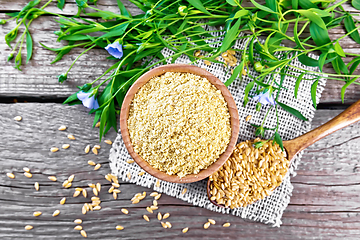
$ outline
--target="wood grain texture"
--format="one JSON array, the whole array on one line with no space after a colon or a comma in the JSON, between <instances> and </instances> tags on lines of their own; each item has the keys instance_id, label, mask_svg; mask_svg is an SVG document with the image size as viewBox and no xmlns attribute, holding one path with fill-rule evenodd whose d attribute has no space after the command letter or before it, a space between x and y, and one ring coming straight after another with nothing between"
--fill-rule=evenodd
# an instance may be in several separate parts
<instances>
[{"instance_id":1,"label":"wood grain texture","mask_svg":"<svg viewBox=\"0 0 360 240\"><path fill-rule=\"evenodd\" d=\"M80 239L80 233L74 229L73 219L81 218L89 239L141 239L145 238L158 239L180 238L195 239L219 239L236 239L240 238L259 239L340 239L344 238L355 239L360 238L360 161L358 157L360 153L360 124L356 123L329 136L309 147L304 154L296 176L292 180L294 189L291 201L282 218L283 223L280 228L276 228L199 208L164 194L159 201L159 209L161 213L169 212L172 216L168 219L172 224L172 229L163 229L154 214L149 214L150 222L143 220L142 215L147 214L145 207L150 206L153 198L147 197L137 205L132 205L130 200L136 193L145 191L149 194L152 190L121 181L119 198L115 201L107 191L110 186L103 176L110 171L108 163L108 153L110 146L102 143L98 156L83 153L87 144L93 145L98 143L97 129L91 129L92 118L82 106L68 106L57 104L21 103L23 104L0 104L0 131L3 135L0 139L1 152L0 165L0 239ZM81 215L82 204L90 201L81 197L73 198L74 187L87 187L87 183L98 183L103 185L100 195L102 210ZM314 128L328 121L341 112L336 110L318 110L313 121ZM70 189L62 189L61 184L70 174L75 174L74 186ZM64 143L71 143L71 148L54 153L49 152L50 147L59 146ZM217 224L206 230L202 227L209 217L215 219ZM102 167L97 171L87 164L88 159L101 163ZM25 177L22 170L25 166L30 168L33 174L31 179ZM115 140L116 133L111 130L104 139ZM57 175L58 183L47 180L49 175ZM69 126L65 132L57 131L58 127L63 124ZM10 171L15 173L16 179L9 179L5 174ZM33 185L36 180L40 183L40 191L36 192ZM68 198L66 205L59 205L59 201L64 196ZM126 208L131 212L127 216L120 212L120 208ZM34 229L29 231L23 230L26 224L34 225ZM56 217L50 216L56 208L62 212ZM42 211L43 215L36 217L31 216L34 211ZM77 139L70 141L66 136L71 132ZM120 224L126 228L122 231L115 230L115 226ZM24 119L20 122L12 120L18 114ZM226 228L220 227L225 222L230 222L232 227ZM180 233L185 226L190 228L187 234Z\"/></svg>"},{"instance_id":2,"label":"wood grain texture","mask_svg":"<svg viewBox=\"0 0 360 240\"><path fill-rule=\"evenodd\" d=\"M28 65L22 67L23 71L21 72L13 68L13 62L6 62L7 57L11 50L6 44L3 37L0 38L0 95L8 97L21 97L38 96L50 98L60 97L64 98L77 91L76 87L95 79L116 62L106 59L109 55L104 49L94 49L83 55L71 70L65 83L59 84L56 76L66 72L71 63L82 51L80 48L74 49L60 61L52 65L50 63L55 57L54 53L45 49L39 45L39 42L51 47L58 47L62 45L61 43L56 43L56 36L52 33L58 29L58 25L51 16L45 16L34 21L30 28L34 42L34 51L33 58ZM326 87L322 95L321 103L341 103L340 92L344 82L331 80L327 82ZM0 0L0 12L20 10L25 4L23 0L16 0L12 1ZM345 103L352 103L360 99L360 86L353 84L347 88ZM360 45L356 43L348 37L339 41L345 52L356 53L360 52ZM100 9L115 11L117 8L116 0L101 0L97 2ZM341 28L330 29L330 37L333 39L339 37L346 32ZM4 36L8 32L15 26L13 22L0 27L0 36ZM70 14L76 12L76 7L73 1L68 2L63 12ZM135 6L127 1L123 1L132 13L136 14L140 13ZM326 65L323 72L334 73L330 65ZM55 8L55 0L50 10L61 12ZM0 19L8 18L4 13L0 13ZM346 5L349 10L352 9L356 13L360 12ZM357 69L353 74L360 74L360 69ZM350 61L351 57L345 59L346 63Z\"/></svg>"},{"instance_id":3,"label":"wood grain texture","mask_svg":"<svg viewBox=\"0 0 360 240\"><path fill-rule=\"evenodd\" d=\"M217 78L212 74L201 68L196 66L185 64L170 64L165 66L161 66L153 69L142 75L132 86L127 93L124 99L121 110L120 119L120 125L121 131L125 145L130 155L140 167L150 174L157 178L170 182L179 183L189 183L199 181L209 176L218 170L230 156L235 146L239 132L239 119L238 110L231 94L225 85ZM228 106L230 116L231 138L227 148L226 148L225 152L220 155L219 159L207 168L202 170L197 174L190 174L183 177L180 177L176 175L169 175L153 167L134 151L130 138L127 122L131 103L138 90L154 77L162 75L167 72L181 72L194 74L205 78L219 90L220 90Z\"/></svg>"}]
</instances>

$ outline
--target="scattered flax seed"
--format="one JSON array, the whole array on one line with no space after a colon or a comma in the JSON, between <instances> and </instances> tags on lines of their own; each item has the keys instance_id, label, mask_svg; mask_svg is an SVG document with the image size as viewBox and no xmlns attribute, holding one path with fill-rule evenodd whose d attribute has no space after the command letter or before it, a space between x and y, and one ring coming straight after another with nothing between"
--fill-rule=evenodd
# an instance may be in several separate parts
<instances>
[{"instance_id":1,"label":"scattered flax seed","mask_svg":"<svg viewBox=\"0 0 360 240\"><path fill-rule=\"evenodd\" d=\"M64 205L66 201L66 197L64 197L60 200L60 204L63 205Z\"/></svg>"},{"instance_id":2,"label":"scattered flax seed","mask_svg":"<svg viewBox=\"0 0 360 240\"><path fill-rule=\"evenodd\" d=\"M115 192L113 192L113 197L116 201L117 197L117 193Z\"/></svg>"},{"instance_id":3,"label":"scattered flax seed","mask_svg":"<svg viewBox=\"0 0 360 240\"><path fill-rule=\"evenodd\" d=\"M94 207L94 208L92 209L96 211L101 209L101 206L98 205Z\"/></svg>"},{"instance_id":4,"label":"scattered flax seed","mask_svg":"<svg viewBox=\"0 0 360 240\"><path fill-rule=\"evenodd\" d=\"M96 184L96 188L98 191L99 193L101 190L101 185L102 184L98 183Z\"/></svg>"},{"instance_id":5,"label":"scattered flax seed","mask_svg":"<svg viewBox=\"0 0 360 240\"><path fill-rule=\"evenodd\" d=\"M253 115L248 115L245 120L247 122L251 120L252 116Z\"/></svg>"},{"instance_id":6,"label":"scattered flax seed","mask_svg":"<svg viewBox=\"0 0 360 240\"><path fill-rule=\"evenodd\" d=\"M54 217L59 215L60 214L60 210L55 210L52 216Z\"/></svg>"},{"instance_id":7,"label":"scattered flax seed","mask_svg":"<svg viewBox=\"0 0 360 240\"><path fill-rule=\"evenodd\" d=\"M95 188L96 187L95 184L91 183L87 185L91 188Z\"/></svg>"},{"instance_id":8,"label":"scattered flax seed","mask_svg":"<svg viewBox=\"0 0 360 240\"><path fill-rule=\"evenodd\" d=\"M105 143L109 145L112 145L112 141L110 140L104 140Z\"/></svg>"},{"instance_id":9,"label":"scattered flax seed","mask_svg":"<svg viewBox=\"0 0 360 240\"><path fill-rule=\"evenodd\" d=\"M113 182L115 183L119 183L118 180L117 176L113 175L114 174L109 174L112 179Z\"/></svg>"},{"instance_id":10,"label":"scattered flax seed","mask_svg":"<svg viewBox=\"0 0 360 240\"><path fill-rule=\"evenodd\" d=\"M114 189L113 192L118 194L118 193L122 192L118 189Z\"/></svg>"},{"instance_id":11,"label":"scattered flax seed","mask_svg":"<svg viewBox=\"0 0 360 240\"><path fill-rule=\"evenodd\" d=\"M147 215L143 215L143 218L147 221L149 222L150 220L148 216Z\"/></svg>"},{"instance_id":12,"label":"scattered flax seed","mask_svg":"<svg viewBox=\"0 0 360 240\"><path fill-rule=\"evenodd\" d=\"M153 211L150 207L146 207L146 209L149 213L153 213Z\"/></svg>"},{"instance_id":13,"label":"scattered flax seed","mask_svg":"<svg viewBox=\"0 0 360 240\"><path fill-rule=\"evenodd\" d=\"M185 188L183 189L181 194L183 195L187 192L187 188Z\"/></svg>"},{"instance_id":14,"label":"scattered flax seed","mask_svg":"<svg viewBox=\"0 0 360 240\"><path fill-rule=\"evenodd\" d=\"M95 168L94 166L94 170L96 170L100 169L101 165L102 164L97 163L99 164L96 164Z\"/></svg>"},{"instance_id":15,"label":"scattered flax seed","mask_svg":"<svg viewBox=\"0 0 360 240\"><path fill-rule=\"evenodd\" d=\"M108 192L111 193L113 192L114 188L114 186L113 186L109 188Z\"/></svg>"},{"instance_id":16,"label":"scattered flax seed","mask_svg":"<svg viewBox=\"0 0 360 240\"><path fill-rule=\"evenodd\" d=\"M101 127L100 126L100 122L97 122L95 126L97 128Z\"/></svg>"},{"instance_id":17,"label":"scattered flax seed","mask_svg":"<svg viewBox=\"0 0 360 240\"><path fill-rule=\"evenodd\" d=\"M29 230L33 229L33 226L31 225L26 225L25 228L25 230Z\"/></svg>"},{"instance_id":18,"label":"scattered flax seed","mask_svg":"<svg viewBox=\"0 0 360 240\"><path fill-rule=\"evenodd\" d=\"M57 178L54 176L49 176L48 179L55 182L56 180L57 182Z\"/></svg>"},{"instance_id":19,"label":"scattered flax seed","mask_svg":"<svg viewBox=\"0 0 360 240\"><path fill-rule=\"evenodd\" d=\"M87 145L84 150L86 154L90 152L90 150L91 146L89 145Z\"/></svg>"},{"instance_id":20,"label":"scattered flax seed","mask_svg":"<svg viewBox=\"0 0 360 240\"><path fill-rule=\"evenodd\" d=\"M152 197L154 197L158 195L158 193L157 192L153 192L149 195Z\"/></svg>"},{"instance_id":21,"label":"scattered flax seed","mask_svg":"<svg viewBox=\"0 0 360 240\"><path fill-rule=\"evenodd\" d=\"M153 198L156 200L159 200L161 196L161 194L159 194Z\"/></svg>"},{"instance_id":22,"label":"scattered flax seed","mask_svg":"<svg viewBox=\"0 0 360 240\"><path fill-rule=\"evenodd\" d=\"M63 144L62 147L64 149L68 149L70 146L70 144Z\"/></svg>"},{"instance_id":23,"label":"scattered flax seed","mask_svg":"<svg viewBox=\"0 0 360 240\"><path fill-rule=\"evenodd\" d=\"M162 227L166 229L167 228L167 224L163 222L161 222Z\"/></svg>"},{"instance_id":24,"label":"scattered flax seed","mask_svg":"<svg viewBox=\"0 0 360 240\"><path fill-rule=\"evenodd\" d=\"M64 187L70 182L67 180L65 180L62 184L63 188Z\"/></svg>"},{"instance_id":25,"label":"scattered flax seed","mask_svg":"<svg viewBox=\"0 0 360 240\"><path fill-rule=\"evenodd\" d=\"M87 233L83 230L81 230L80 233L83 237L87 238Z\"/></svg>"},{"instance_id":26,"label":"scattered flax seed","mask_svg":"<svg viewBox=\"0 0 360 240\"><path fill-rule=\"evenodd\" d=\"M30 170L30 169L26 167L24 167L23 170L24 172L28 172L29 174Z\"/></svg>"},{"instance_id":27,"label":"scattered flax seed","mask_svg":"<svg viewBox=\"0 0 360 240\"><path fill-rule=\"evenodd\" d=\"M22 117L21 116L18 116L14 117L14 120L17 121L21 121L22 119Z\"/></svg>"},{"instance_id":28,"label":"scattered flax seed","mask_svg":"<svg viewBox=\"0 0 360 240\"><path fill-rule=\"evenodd\" d=\"M228 222L226 223L225 224L224 222L223 227L230 227L231 224Z\"/></svg>"},{"instance_id":29,"label":"scattered flax seed","mask_svg":"<svg viewBox=\"0 0 360 240\"><path fill-rule=\"evenodd\" d=\"M125 228L123 226L119 225L117 225L116 228L116 230L123 230Z\"/></svg>"},{"instance_id":30,"label":"scattered flax seed","mask_svg":"<svg viewBox=\"0 0 360 240\"><path fill-rule=\"evenodd\" d=\"M94 166L96 165L96 163L90 160L88 162L89 165Z\"/></svg>"},{"instance_id":31,"label":"scattered flax seed","mask_svg":"<svg viewBox=\"0 0 360 240\"><path fill-rule=\"evenodd\" d=\"M67 129L68 128L64 125L60 126L58 129L59 131L63 131Z\"/></svg>"},{"instance_id":32,"label":"scattered flax seed","mask_svg":"<svg viewBox=\"0 0 360 240\"><path fill-rule=\"evenodd\" d=\"M74 179L75 175L70 175L68 179L68 183L69 181L71 183Z\"/></svg>"},{"instance_id":33,"label":"scattered flax seed","mask_svg":"<svg viewBox=\"0 0 360 240\"><path fill-rule=\"evenodd\" d=\"M166 222L166 224L168 228L172 228L172 226L170 222Z\"/></svg>"},{"instance_id":34,"label":"scattered flax seed","mask_svg":"<svg viewBox=\"0 0 360 240\"><path fill-rule=\"evenodd\" d=\"M87 191L88 190L84 189L83 188L82 193L85 199L86 197L87 199Z\"/></svg>"},{"instance_id":35,"label":"scattered flax seed","mask_svg":"<svg viewBox=\"0 0 360 240\"><path fill-rule=\"evenodd\" d=\"M39 183L37 182L35 182L34 186L37 192L38 190L39 192Z\"/></svg>"},{"instance_id":36,"label":"scattered flax seed","mask_svg":"<svg viewBox=\"0 0 360 240\"><path fill-rule=\"evenodd\" d=\"M72 185L72 183L70 182L66 184L68 185L65 186L65 188L70 188Z\"/></svg>"},{"instance_id":37,"label":"scattered flax seed","mask_svg":"<svg viewBox=\"0 0 360 240\"><path fill-rule=\"evenodd\" d=\"M112 178L111 178L110 174L106 174L108 175L105 175L105 179L111 183L112 182ZM88 163L89 163L89 162L88 161Z\"/></svg>"},{"instance_id":38,"label":"scattered flax seed","mask_svg":"<svg viewBox=\"0 0 360 240\"><path fill-rule=\"evenodd\" d=\"M82 223L82 219L76 219L75 218L74 223L79 224L80 224Z\"/></svg>"},{"instance_id":39,"label":"scattered flax seed","mask_svg":"<svg viewBox=\"0 0 360 240\"><path fill-rule=\"evenodd\" d=\"M204 229L208 229L210 225L210 222L206 222L204 225Z\"/></svg>"},{"instance_id":40,"label":"scattered flax seed","mask_svg":"<svg viewBox=\"0 0 360 240\"><path fill-rule=\"evenodd\" d=\"M189 228L187 227L185 228L183 228L182 231L183 233L187 233Z\"/></svg>"},{"instance_id":41,"label":"scattered flax seed","mask_svg":"<svg viewBox=\"0 0 360 240\"><path fill-rule=\"evenodd\" d=\"M93 211L93 206L92 204L88 204L89 209L92 211ZM94 206L97 206L96 203Z\"/></svg>"},{"instance_id":42,"label":"scattered flax seed","mask_svg":"<svg viewBox=\"0 0 360 240\"><path fill-rule=\"evenodd\" d=\"M135 204L139 203L140 200L138 199L134 199L132 202L132 204Z\"/></svg>"},{"instance_id":43,"label":"scattered flax seed","mask_svg":"<svg viewBox=\"0 0 360 240\"><path fill-rule=\"evenodd\" d=\"M67 139L73 140L77 139L72 135L70 133L67 137L69 138Z\"/></svg>"},{"instance_id":44,"label":"scattered flax seed","mask_svg":"<svg viewBox=\"0 0 360 240\"><path fill-rule=\"evenodd\" d=\"M210 224L215 225L216 223L216 221L212 219L208 219L208 222L210 222Z\"/></svg>"},{"instance_id":45,"label":"scattered flax seed","mask_svg":"<svg viewBox=\"0 0 360 240\"><path fill-rule=\"evenodd\" d=\"M93 201L97 201L101 199L98 197L93 196L94 197L91 197L92 202Z\"/></svg>"},{"instance_id":46,"label":"scattered flax seed","mask_svg":"<svg viewBox=\"0 0 360 240\"><path fill-rule=\"evenodd\" d=\"M98 149L94 147L92 148L92 152L96 155L98 155Z\"/></svg>"},{"instance_id":47,"label":"scattered flax seed","mask_svg":"<svg viewBox=\"0 0 360 240\"><path fill-rule=\"evenodd\" d=\"M158 211L157 218L160 222L162 219L162 214L159 212Z\"/></svg>"},{"instance_id":48,"label":"scattered flax seed","mask_svg":"<svg viewBox=\"0 0 360 240\"><path fill-rule=\"evenodd\" d=\"M56 152L60 150L56 147L53 147L49 150L52 152Z\"/></svg>"},{"instance_id":49,"label":"scattered flax seed","mask_svg":"<svg viewBox=\"0 0 360 240\"><path fill-rule=\"evenodd\" d=\"M171 216L170 215L169 213L166 213L163 215L163 219L166 219Z\"/></svg>"},{"instance_id":50,"label":"scattered flax seed","mask_svg":"<svg viewBox=\"0 0 360 240\"><path fill-rule=\"evenodd\" d=\"M119 188L121 186L117 183L112 183L112 187L113 186L117 188Z\"/></svg>"},{"instance_id":51,"label":"scattered flax seed","mask_svg":"<svg viewBox=\"0 0 360 240\"><path fill-rule=\"evenodd\" d=\"M93 188L93 192L95 196L98 196L98 190L95 188Z\"/></svg>"},{"instance_id":52,"label":"scattered flax seed","mask_svg":"<svg viewBox=\"0 0 360 240\"><path fill-rule=\"evenodd\" d=\"M145 173L146 172L142 171L137 174L140 176L141 176L145 174Z\"/></svg>"},{"instance_id":53,"label":"scattered flax seed","mask_svg":"<svg viewBox=\"0 0 360 240\"><path fill-rule=\"evenodd\" d=\"M32 174L27 172L24 172L24 175L28 178L32 178Z\"/></svg>"},{"instance_id":54,"label":"scattered flax seed","mask_svg":"<svg viewBox=\"0 0 360 240\"><path fill-rule=\"evenodd\" d=\"M100 145L95 145L94 148L98 150L102 148L101 147Z\"/></svg>"},{"instance_id":55,"label":"scattered flax seed","mask_svg":"<svg viewBox=\"0 0 360 240\"><path fill-rule=\"evenodd\" d=\"M122 213L126 214L130 213L129 212L127 209L123 208L121 210Z\"/></svg>"},{"instance_id":56,"label":"scattered flax seed","mask_svg":"<svg viewBox=\"0 0 360 240\"><path fill-rule=\"evenodd\" d=\"M153 200L153 205L155 206L159 205L158 204L157 200Z\"/></svg>"},{"instance_id":57,"label":"scattered flax seed","mask_svg":"<svg viewBox=\"0 0 360 240\"><path fill-rule=\"evenodd\" d=\"M80 225L78 225L73 228L76 230L80 230L78 231L82 230L82 226Z\"/></svg>"},{"instance_id":58,"label":"scattered flax seed","mask_svg":"<svg viewBox=\"0 0 360 240\"><path fill-rule=\"evenodd\" d=\"M79 191L75 191L73 195L73 197L78 197L79 196L81 192Z\"/></svg>"},{"instance_id":59,"label":"scattered flax seed","mask_svg":"<svg viewBox=\"0 0 360 240\"><path fill-rule=\"evenodd\" d=\"M75 191L80 191L80 192L84 189L82 188L77 187L76 189L75 187Z\"/></svg>"},{"instance_id":60,"label":"scattered flax seed","mask_svg":"<svg viewBox=\"0 0 360 240\"><path fill-rule=\"evenodd\" d=\"M198 50L194 52L194 56L197 57L202 53L200 52L202 51Z\"/></svg>"},{"instance_id":61,"label":"scattered flax seed","mask_svg":"<svg viewBox=\"0 0 360 240\"><path fill-rule=\"evenodd\" d=\"M36 217L41 215L43 213L40 211L36 211L33 213L33 217L34 215Z\"/></svg>"},{"instance_id":62,"label":"scattered flax seed","mask_svg":"<svg viewBox=\"0 0 360 240\"><path fill-rule=\"evenodd\" d=\"M156 206L150 206L150 209L153 210L157 210L159 208Z\"/></svg>"},{"instance_id":63,"label":"scattered flax seed","mask_svg":"<svg viewBox=\"0 0 360 240\"><path fill-rule=\"evenodd\" d=\"M131 164L135 162L134 161L133 159L129 159L128 158L127 163Z\"/></svg>"},{"instance_id":64,"label":"scattered flax seed","mask_svg":"<svg viewBox=\"0 0 360 240\"><path fill-rule=\"evenodd\" d=\"M158 178L156 182L156 187L160 187L160 180Z\"/></svg>"},{"instance_id":65,"label":"scattered flax seed","mask_svg":"<svg viewBox=\"0 0 360 240\"><path fill-rule=\"evenodd\" d=\"M87 212L85 205L86 207L85 203L82 208L82 214L84 214L84 216Z\"/></svg>"},{"instance_id":66,"label":"scattered flax seed","mask_svg":"<svg viewBox=\"0 0 360 240\"><path fill-rule=\"evenodd\" d=\"M211 64L211 62L207 60L204 60L204 64L208 65L209 67Z\"/></svg>"},{"instance_id":67,"label":"scattered flax seed","mask_svg":"<svg viewBox=\"0 0 360 240\"><path fill-rule=\"evenodd\" d=\"M128 179L130 180L131 178L131 173L129 171L127 174Z\"/></svg>"},{"instance_id":68,"label":"scattered flax seed","mask_svg":"<svg viewBox=\"0 0 360 240\"><path fill-rule=\"evenodd\" d=\"M6 174L9 178L14 179L15 177L16 176L12 173L8 173Z\"/></svg>"}]
</instances>

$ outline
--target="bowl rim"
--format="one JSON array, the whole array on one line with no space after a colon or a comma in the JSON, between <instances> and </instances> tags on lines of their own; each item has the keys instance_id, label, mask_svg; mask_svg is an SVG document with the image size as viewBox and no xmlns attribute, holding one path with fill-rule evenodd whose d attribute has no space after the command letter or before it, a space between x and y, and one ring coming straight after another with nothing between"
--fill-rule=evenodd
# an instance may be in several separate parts
<instances>
[{"instance_id":1,"label":"bowl rim","mask_svg":"<svg viewBox=\"0 0 360 240\"><path fill-rule=\"evenodd\" d=\"M127 93L122 104L120 116L120 128L123 141L130 155L134 160L144 171L161 180L176 183L189 183L199 181L209 176L220 168L230 156L237 142L239 130L239 117L237 107L231 94L225 85L217 78L212 74L206 70L196 66L187 64L170 64L157 67L149 71L138 78L130 88ZM198 174L190 174L183 177L180 177L176 175L169 175L153 167L134 151L130 138L128 128L127 121L131 104L134 97L138 90L151 79L156 76L159 76L167 72L187 72L207 78L211 84L212 84L219 90L220 90L224 98L227 103L230 115L231 136L230 141L226 149L215 162L206 169L201 170Z\"/></svg>"}]
</instances>

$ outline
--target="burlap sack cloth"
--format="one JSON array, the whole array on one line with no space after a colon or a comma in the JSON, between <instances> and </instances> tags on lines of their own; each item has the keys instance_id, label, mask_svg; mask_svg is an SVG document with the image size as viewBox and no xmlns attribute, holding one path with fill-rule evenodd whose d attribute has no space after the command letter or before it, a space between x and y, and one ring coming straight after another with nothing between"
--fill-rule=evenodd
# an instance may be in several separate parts
<instances>
[{"instance_id":1,"label":"burlap sack cloth","mask_svg":"<svg viewBox=\"0 0 360 240\"><path fill-rule=\"evenodd\" d=\"M290 176L295 176L295 171L302 155L301 153L297 156L290 167L289 173L284 179L281 185L269 196L262 200L243 208L239 208L231 210L217 207L208 200L206 192L206 179L198 182L187 184L179 184L162 181L160 181L160 187L155 186L157 179L149 174L146 173L140 177L138 173L143 170L136 163L128 164L126 160L131 159L121 137L121 133L119 132L110 152L109 160L112 173L116 175L123 180L153 189L158 192L164 193L188 202L196 206L203 207L210 210L227 214L232 214L247 219L277 226L281 225L281 219L283 212L289 203L293 191L293 187L290 181ZM294 76L286 76L283 85L284 89L281 92L278 99L279 101L300 111L309 121L303 121L295 117L278 106L278 111L280 124L279 133L283 140L288 140L299 136L307 132L311 129L311 121L314 115L315 110L311 99L310 92L312 81L303 80L299 87L297 99L294 98L294 89L296 80L300 73L298 70L296 73L288 72ZM249 123L260 125L269 107L269 106L262 106L261 111L257 112L255 109L256 102L251 99L245 108L243 105L244 91L246 86L251 80L248 76L244 76L241 81L237 79L228 87L237 105L240 121L240 129L238 142L255 138L254 129ZM224 82L232 75L222 64L215 64L213 63L209 66L202 61L198 61L196 65L205 69ZM267 118L264 126L268 128L272 128L276 126L276 116L273 108ZM318 102L325 85L326 79L320 77L316 94ZM249 38L237 40L234 49L243 49ZM294 66L300 67L314 71L318 68L311 68L304 66L296 59L290 63ZM188 57L184 55L176 59L175 63L189 63L190 61ZM172 51L165 48L162 52L165 58L171 55ZM212 42L222 41L224 33L215 33L219 37ZM249 73L253 76L260 74L251 67ZM251 121L246 122L245 119L248 115L252 115ZM315 77L305 75L303 79L311 79ZM127 176L128 171L132 174L130 181ZM237 53L238 63L240 63L240 54ZM187 188L187 192L182 194L183 188ZM265 137L270 137L272 133L268 132ZM280 83L280 76L278 75L276 81ZM171 58L166 63L171 64ZM212 46L217 46L220 44L215 44ZM251 96L255 92L250 92Z\"/></svg>"}]
</instances>

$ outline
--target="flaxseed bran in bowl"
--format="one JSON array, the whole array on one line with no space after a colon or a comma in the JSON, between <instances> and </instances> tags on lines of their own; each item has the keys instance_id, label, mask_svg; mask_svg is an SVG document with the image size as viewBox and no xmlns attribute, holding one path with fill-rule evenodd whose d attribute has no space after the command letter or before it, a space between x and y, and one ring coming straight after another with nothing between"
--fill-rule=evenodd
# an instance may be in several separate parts
<instances>
[{"instance_id":1,"label":"flaxseed bran in bowl","mask_svg":"<svg viewBox=\"0 0 360 240\"><path fill-rule=\"evenodd\" d=\"M236 105L230 93L222 82L204 69L192 65L182 64L171 64L156 68L141 76L128 91L122 106L120 118L121 132L125 145L131 156L145 171L159 179L171 182L186 183L202 180L218 170L231 154L237 140L239 129L239 119Z\"/></svg>"}]
</instances>

